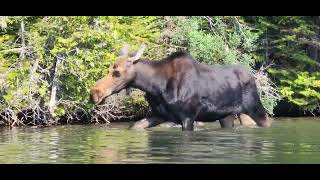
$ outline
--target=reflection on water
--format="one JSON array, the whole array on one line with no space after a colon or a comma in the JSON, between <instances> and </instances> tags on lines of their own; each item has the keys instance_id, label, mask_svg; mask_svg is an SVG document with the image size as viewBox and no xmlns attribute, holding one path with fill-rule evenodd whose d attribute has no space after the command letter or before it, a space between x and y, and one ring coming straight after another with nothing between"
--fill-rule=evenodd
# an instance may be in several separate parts
<instances>
[{"instance_id":1,"label":"reflection on water","mask_svg":"<svg viewBox=\"0 0 320 180\"><path fill-rule=\"evenodd\" d=\"M207 123L205 128L199 129L193 132L182 132L180 128L169 128L159 127L143 131L127 130L129 124L125 123L115 123L108 125L83 125L60 126L47 128L0 128L0 163L242 163L320 163L320 119L310 118L295 118L293 119L277 119L271 128L249 128L239 127L232 129L221 129L218 123Z\"/></svg>"}]
</instances>

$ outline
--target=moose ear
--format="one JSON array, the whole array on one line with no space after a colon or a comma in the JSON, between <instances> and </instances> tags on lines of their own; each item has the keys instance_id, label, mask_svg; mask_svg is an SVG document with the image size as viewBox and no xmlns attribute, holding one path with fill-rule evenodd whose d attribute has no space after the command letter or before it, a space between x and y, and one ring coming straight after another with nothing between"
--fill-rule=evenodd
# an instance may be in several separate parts
<instances>
[{"instance_id":1,"label":"moose ear","mask_svg":"<svg viewBox=\"0 0 320 180\"><path fill-rule=\"evenodd\" d=\"M139 60L143 53L146 47L147 46L143 44L137 51L136 54L128 59L130 62L134 63L138 60Z\"/></svg>"},{"instance_id":2,"label":"moose ear","mask_svg":"<svg viewBox=\"0 0 320 180\"><path fill-rule=\"evenodd\" d=\"M121 50L120 54L121 56L128 55L129 49L129 45L128 44L124 44L124 45Z\"/></svg>"}]
</instances>

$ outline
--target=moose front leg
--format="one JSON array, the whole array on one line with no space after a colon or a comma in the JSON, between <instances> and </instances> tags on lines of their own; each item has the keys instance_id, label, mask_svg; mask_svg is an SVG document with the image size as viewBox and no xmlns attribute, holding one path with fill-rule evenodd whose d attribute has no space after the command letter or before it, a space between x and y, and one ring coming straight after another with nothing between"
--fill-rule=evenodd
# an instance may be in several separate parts
<instances>
[{"instance_id":1,"label":"moose front leg","mask_svg":"<svg viewBox=\"0 0 320 180\"><path fill-rule=\"evenodd\" d=\"M193 131L194 129L194 123L193 125L194 120L190 118L185 118L182 122L182 130L185 131Z\"/></svg>"},{"instance_id":2,"label":"moose front leg","mask_svg":"<svg viewBox=\"0 0 320 180\"><path fill-rule=\"evenodd\" d=\"M133 124L130 128L131 129L140 130L153 127L158 125L164 122L164 120L160 118L155 116L156 117L148 117L138 121Z\"/></svg>"},{"instance_id":3,"label":"moose front leg","mask_svg":"<svg viewBox=\"0 0 320 180\"><path fill-rule=\"evenodd\" d=\"M200 109L193 109L185 108L183 109L178 109L176 115L176 116L181 123L182 127L182 131L194 131L194 123L197 118L200 111Z\"/></svg>"},{"instance_id":4,"label":"moose front leg","mask_svg":"<svg viewBox=\"0 0 320 180\"><path fill-rule=\"evenodd\" d=\"M194 129L194 123L195 119L194 116L189 116L181 115L180 118L182 126L182 131L193 131Z\"/></svg>"}]
</instances>

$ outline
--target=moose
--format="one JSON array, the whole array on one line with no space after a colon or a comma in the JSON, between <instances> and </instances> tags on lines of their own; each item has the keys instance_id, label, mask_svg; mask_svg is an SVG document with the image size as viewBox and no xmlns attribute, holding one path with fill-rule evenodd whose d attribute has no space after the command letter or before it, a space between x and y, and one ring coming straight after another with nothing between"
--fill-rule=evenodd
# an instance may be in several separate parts
<instances>
[{"instance_id":1,"label":"moose","mask_svg":"<svg viewBox=\"0 0 320 180\"><path fill-rule=\"evenodd\" d=\"M234 125L234 121L228 117L235 115L246 115L250 118L260 127L269 127L271 124L267 114L260 100L254 76L244 67L240 65L215 65L211 66L197 62L189 53L182 51L178 51L161 60L154 60L140 59L146 47L144 44L133 54L129 54L129 45L126 44L122 49L120 55L106 76L96 82L95 86L90 89L90 100L96 104L100 104L104 99L113 94L117 93L126 88L137 88L145 92L145 97L150 106L152 114L139 122L146 122L145 128L155 126L165 121L169 121L181 125L183 131L193 131L195 122L197 121L208 122L219 121L222 128L232 128Z\"/></svg>"}]
</instances>

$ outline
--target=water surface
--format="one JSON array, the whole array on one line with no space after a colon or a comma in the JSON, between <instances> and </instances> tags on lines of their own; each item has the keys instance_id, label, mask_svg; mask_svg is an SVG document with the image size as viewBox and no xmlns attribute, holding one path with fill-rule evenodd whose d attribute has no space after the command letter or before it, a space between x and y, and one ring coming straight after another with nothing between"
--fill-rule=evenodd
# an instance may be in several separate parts
<instances>
[{"instance_id":1,"label":"water surface","mask_svg":"<svg viewBox=\"0 0 320 180\"><path fill-rule=\"evenodd\" d=\"M225 163L234 164L263 163L320 163L320 118L283 118L281 119L275 119L271 128L261 128L237 127L233 129L221 129L218 123L206 123L204 128L197 129L193 132L182 132L180 128L174 128L158 127L151 129L142 131L134 130L128 130L129 123L114 123L107 125L69 125L44 128L32 128L28 127L11 129L7 128L0 128L0 163L120 163Z\"/></svg>"}]
</instances>

